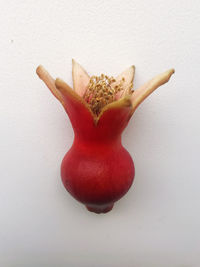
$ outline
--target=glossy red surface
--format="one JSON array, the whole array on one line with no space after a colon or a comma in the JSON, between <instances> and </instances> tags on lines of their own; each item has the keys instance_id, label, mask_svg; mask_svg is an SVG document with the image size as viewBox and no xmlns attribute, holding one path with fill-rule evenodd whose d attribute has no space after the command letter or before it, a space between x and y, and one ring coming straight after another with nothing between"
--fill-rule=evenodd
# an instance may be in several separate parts
<instances>
[{"instance_id":1,"label":"glossy red surface","mask_svg":"<svg viewBox=\"0 0 200 267\"><path fill-rule=\"evenodd\" d=\"M91 113L82 102L78 101L75 97L67 92L63 94L65 106L73 127L75 135L74 141L72 147L65 156L62 162L61 169L61 175L64 186L73 197L87 206L88 210L98 213L105 213L112 209L113 203L121 198L129 189L133 181L134 175L134 166L133 161L130 155L121 143L121 135L131 116L131 108L128 106L122 106L106 110L100 118L96 125Z\"/></svg>"}]
</instances>

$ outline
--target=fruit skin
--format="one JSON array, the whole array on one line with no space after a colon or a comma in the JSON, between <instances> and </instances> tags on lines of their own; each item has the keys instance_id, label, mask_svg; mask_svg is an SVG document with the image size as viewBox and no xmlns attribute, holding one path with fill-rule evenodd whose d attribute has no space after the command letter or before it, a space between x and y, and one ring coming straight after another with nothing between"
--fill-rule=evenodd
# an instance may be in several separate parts
<instances>
[{"instance_id":1,"label":"fruit skin","mask_svg":"<svg viewBox=\"0 0 200 267\"><path fill-rule=\"evenodd\" d=\"M135 172L133 160L128 152L122 147L120 138L117 138L112 144L96 143L85 143L76 138L71 148L64 158L61 165L61 175L63 184L69 193L76 199L84 204L88 207L93 208L92 212L100 213L109 211L106 207L112 206L114 202L118 200L128 191L132 184Z\"/></svg>"},{"instance_id":2,"label":"fruit skin","mask_svg":"<svg viewBox=\"0 0 200 267\"><path fill-rule=\"evenodd\" d=\"M65 92L65 96L66 110L71 121L74 131L74 141L71 148L64 158L61 165L61 175L64 186L73 197L87 206L88 210L98 213L107 212L112 208L114 202L120 199L129 189L133 181L135 172L133 160L130 155L121 143L121 135L129 120L132 114L130 97L125 98L117 105L110 105L110 108L104 111L96 122L89 110L85 108L85 105L79 101L75 101L74 96ZM60 89L63 84L58 81L57 85Z\"/></svg>"}]
</instances>

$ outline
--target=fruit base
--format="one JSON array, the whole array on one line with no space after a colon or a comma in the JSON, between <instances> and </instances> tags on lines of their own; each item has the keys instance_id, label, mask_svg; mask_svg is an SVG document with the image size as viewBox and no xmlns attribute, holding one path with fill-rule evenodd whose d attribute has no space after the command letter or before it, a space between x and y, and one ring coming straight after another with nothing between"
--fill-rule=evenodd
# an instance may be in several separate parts
<instances>
[{"instance_id":1,"label":"fruit base","mask_svg":"<svg viewBox=\"0 0 200 267\"><path fill-rule=\"evenodd\" d=\"M112 209L114 205L113 202L112 204L106 205L100 205L102 206L98 205L99 206L95 205L86 205L87 210L91 212L97 213L98 214L102 213L106 213L112 210Z\"/></svg>"}]
</instances>

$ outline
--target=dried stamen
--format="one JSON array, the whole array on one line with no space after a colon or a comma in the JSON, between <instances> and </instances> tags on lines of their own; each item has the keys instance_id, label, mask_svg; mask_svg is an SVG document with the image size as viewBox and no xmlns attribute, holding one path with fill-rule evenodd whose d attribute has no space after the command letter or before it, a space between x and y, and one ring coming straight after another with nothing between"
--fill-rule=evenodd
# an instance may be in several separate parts
<instances>
[{"instance_id":1,"label":"dried stamen","mask_svg":"<svg viewBox=\"0 0 200 267\"><path fill-rule=\"evenodd\" d=\"M83 97L90 106L94 114L99 115L100 112L103 107L108 104L116 100L116 94L121 91L123 90L123 85L125 81L125 80L124 76L122 79L116 86L111 85L117 81L112 77L108 77L107 75L102 74L99 76L93 76L91 77L89 82L88 87ZM132 95L132 85L131 83L129 90L128 88L128 93Z\"/></svg>"}]
</instances>

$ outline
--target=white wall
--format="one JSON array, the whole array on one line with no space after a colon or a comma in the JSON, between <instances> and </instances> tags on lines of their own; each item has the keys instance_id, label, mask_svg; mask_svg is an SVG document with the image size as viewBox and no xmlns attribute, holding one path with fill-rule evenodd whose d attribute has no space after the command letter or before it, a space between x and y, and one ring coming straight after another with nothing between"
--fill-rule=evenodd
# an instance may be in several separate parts
<instances>
[{"instance_id":1,"label":"white wall","mask_svg":"<svg viewBox=\"0 0 200 267\"><path fill-rule=\"evenodd\" d=\"M0 266L5 267L45 267L63 266L77 267L123 267L196 267L200 266L200 235L199 231L200 219L200 158L199 154L200 144L200 37L199 33L200 21L200 1L174 0L163 1L153 0L94 1L68 0L46 0L14 1L1 1L0 20L0 59L1 64L0 85L0 138L1 142L0 169ZM136 171L135 182L128 194L116 204L112 212L105 215L97 215L89 212L66 192L61 182L59 172L60 162L72 143L73 134L69 120L61 106L35 74L36 65L43 64L54 77L60 76L72 86L71 69L71 59L73 57L82 64L90 74L98 74L102 72L112 75L116 75L131 64L136 64L135 89L155 75L172 67L177 71L170 81L158 90L140 106L123 135L123 142L135 160Z\"/></svg>"}]
</instances>

